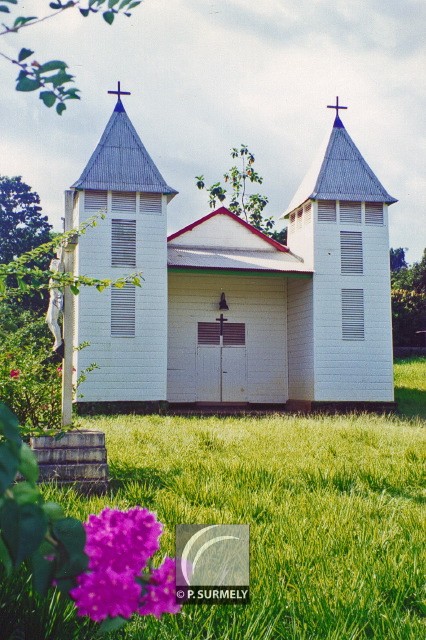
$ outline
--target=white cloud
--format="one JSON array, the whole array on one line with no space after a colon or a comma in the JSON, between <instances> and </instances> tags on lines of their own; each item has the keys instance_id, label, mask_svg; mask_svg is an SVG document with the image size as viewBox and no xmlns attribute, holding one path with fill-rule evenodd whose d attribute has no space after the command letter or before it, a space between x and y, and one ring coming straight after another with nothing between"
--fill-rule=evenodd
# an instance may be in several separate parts
<instances>
[{"instance_id":1,"label":"white cloud","mask_svg":"<svg viewBox=\"0 0 426 640\"><path fill-rule=\"evenodd\" d=\"M14 67L0 65L2 129L0 141L0 173L19 174L40 193L45 210L59 227L64 189L77 179L93 151L114 106L114 99L106 93L120 78L123 88L133 92L125 102L128 114L167 181L181 192L170 206L170 224L172 231L207 212L207 198L195 188L194 176L204 172L207 181L218 179L230 165L229 148L243 142L255 152L259 172L264 176L263 191L270 196L270 212L278 215L285 209L334 117L324 108L338 96L349 108L342 116L349 133L388 191L401 201L392 207L391 245L410 247L409 259L419 259L424 246L424 185L420 177L425 175L425 137L422 125L425 98L422 92L425 64L420 33L422 2L412 0L402 5L394 1L302 0L218 0L200 4L199 0L145 0L130 19L122 18L109 28L98 15L84 20L73 10L15 37L6 44L9 52L28 45L35 49L38 61L60 57L68 62L83 93L81 103L72 104L61 118L43 107L34 95L13 92ZM46 0L38 0L37 6L47 6ZM31 13L31 2L23 14Z\"/></svg>"}]
</instances>

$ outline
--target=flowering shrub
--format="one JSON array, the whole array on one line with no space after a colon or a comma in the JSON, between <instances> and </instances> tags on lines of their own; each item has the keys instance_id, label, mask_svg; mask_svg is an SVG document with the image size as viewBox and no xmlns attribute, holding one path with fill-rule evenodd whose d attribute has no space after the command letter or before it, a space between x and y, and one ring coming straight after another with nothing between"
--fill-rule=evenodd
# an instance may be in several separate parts
<instances>
[{"instance_id":1,"label":"flowering shrub","mask_svg":"<svg viewBox=\"0 0 426 640\"><path fill-rule=\"evenodd\" d=\"M9 406L18 417L25 433L31 432L36 435L48 429L58 429L61 424L61 378L57 363L46 361L52 353L52 340L48 332L44 319L36 318L31 313L27 312L18 317L19 326L13 331L6 332L2 338L0 346L0 400Z\"/></svg>"},{"instance_id":2,"label":"flowering shrub","mask_svg":"<svg viewBox=\"0 0 426 640\"><path fill-rule=\"evenodd\" d=\"M99 632L103 633L121 627L133 614L161 616L165 613L177 613L181 607L175 603L175 561L168 557L158 569L152 569L151 558L158 550L162 527L153 513L138 506L125 512L107 508L98 515L91 515L86 523L66 517L58 504L44 501L36 483L38 478L38 466L33 453L21 439L17 419L6 406L0 403L0 562L9 576L27 560L32 568L32 580L34 589L43 596L47 596L54 585L64 596L73 599L79 616L86 616L100 624ZM24 478L22 482L14 483L18 470Z\"/></svg>"},{"instance_id":3,"label":"flowering shrub","mask_svg":"<svg viewBox=\"0 0 426 640\"><path fill-rule=\"evenodd\" d=\"M0 329L0 400L10 407L20 420L22 435L54 435L63 430L61 423L62 366L52 361L52 337L47 328L44 318L39 318L28 312L23 312L17 318L17 326ZM92 363L81 373L77 382L77 386L86 379L88 373L98 366ZM83 343L79 348L84 348L89 343Z\"/></svg>"},{"instance_id":4,"label":"flowering shrub","mask_svg":"<svg viewBox=\"0 0 426 640\"><path fill-rule=\"evenodd\" d=\"M83 525L86 532L86 542L85 551L89 559L88 571L77 577L77 586L69 592L71 597L75 600L79 615L86 615L98 622L108 618L120 617L129 618L134 612L143 615L152 614L159 618L164 613L176 613L180 608L175 601L175 561L168 557L161 567L150 574L142 575L151 557L159 548L159 538L162 532L162 526L150 511L137 507L125 512L107 508L103 510L99 516L91 515L87 523Z\"/></svg>"}]
</instances>

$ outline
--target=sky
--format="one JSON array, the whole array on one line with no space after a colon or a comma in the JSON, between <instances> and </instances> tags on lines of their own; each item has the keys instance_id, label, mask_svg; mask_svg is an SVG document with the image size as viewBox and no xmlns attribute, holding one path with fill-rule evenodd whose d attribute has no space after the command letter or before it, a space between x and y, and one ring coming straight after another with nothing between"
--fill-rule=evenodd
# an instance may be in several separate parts
<instances>
[{"instance_id":1,"label":"sky","mask_svg":"<svg viewBox=\"0 0 426 640\"><path fill-rule=\"evenodd\" d=\"M59 231L63 214L63 192L80 176L115 106L115 96L108 95L120 79L122 88L132 93L122 99L127 112L143 142L166 181L179 192L168 208L170 234L210 211L206 192L197 190L194 177L203 174L208 185L219 180L233 163L229 149L245 143L256 157L255 167L265 182L255 189L270 198L265 214L277 220L286 209L324 138L331 133L335 112L325 107L338 99L349 108L340 113L346 129L382 184L399 201L390 208L390 246L407 248L408 262L419 260L426 245L426 154L425 107L426 49L424 42L426 7L424 0L229 0L144 0L130 18L119 16L111 27L98 15L84 18L74 9L20 32L0 38L0 51L15 58L21 47L31 48L38 63L57 58L66 61L81 93L81 101L72 101L61 118L44 106L35 93L14 92L15 66L0 58L0 175L20 175L40 195L44 213ZM47 0L19 0L20 15L44 15L50 11Z\"/></svg>"}]
</instances>

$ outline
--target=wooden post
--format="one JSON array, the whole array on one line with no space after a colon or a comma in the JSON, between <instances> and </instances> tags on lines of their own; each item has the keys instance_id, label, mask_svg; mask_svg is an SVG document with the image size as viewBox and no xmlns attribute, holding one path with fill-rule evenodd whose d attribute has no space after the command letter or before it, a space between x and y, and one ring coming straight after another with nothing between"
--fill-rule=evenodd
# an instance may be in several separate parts
<instances>
[{"instance_id":1,"label":"wooden post","mask_svg":"<svg viewBox=\"0 0 426 640\"><path fill-rule=\"evenodd\" d=\"M73 353L74 343L73 338L75 297L71 292L69 287L65 287L64 294L63 326L64 356L62 367L62 426L70 426L72 422L73 382ZM68 273L74 273L74 254L77 243L77 237L74 241L70 240L64 248L62 257L64 266L64 271ZM73 210L74 192L70 191L65 191L65 231L70 231L73 227Z\"/></svg>"}]
</instances>

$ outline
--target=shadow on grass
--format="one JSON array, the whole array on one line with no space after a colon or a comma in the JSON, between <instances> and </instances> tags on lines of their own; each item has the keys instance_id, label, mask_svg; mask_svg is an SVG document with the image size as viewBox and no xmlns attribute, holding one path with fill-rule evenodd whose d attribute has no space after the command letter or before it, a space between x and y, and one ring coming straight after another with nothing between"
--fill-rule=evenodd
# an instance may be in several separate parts
<instances>
[{"instance_id":1,"label":"shadow on grass","mask_svg":"<svg viewBox=\"0 0 426 640\"><path fill-rule=\"evenodd\" d=\"M110 489L115 493L121 489L126 489L129 484L138 485L142 491L152 498L159 490L170 487L174 478L182 472L178 469L162 470L152 467L136 467L121 463L112 463L109 465L110 483Z\"/></svg>"},{"instance_id":2,"label":"shadow on grass","mask_svg":"<svg viewBox=\"0 0 426 640\"><path fill-rule=\"evenodd\" d=\"M396 387L395 392L395 399L398 405L398 413L403 416L410 417L410 418L415 417L426 418L426 391L421 389L401 387Z\"/></svg>"}]
</instances>

